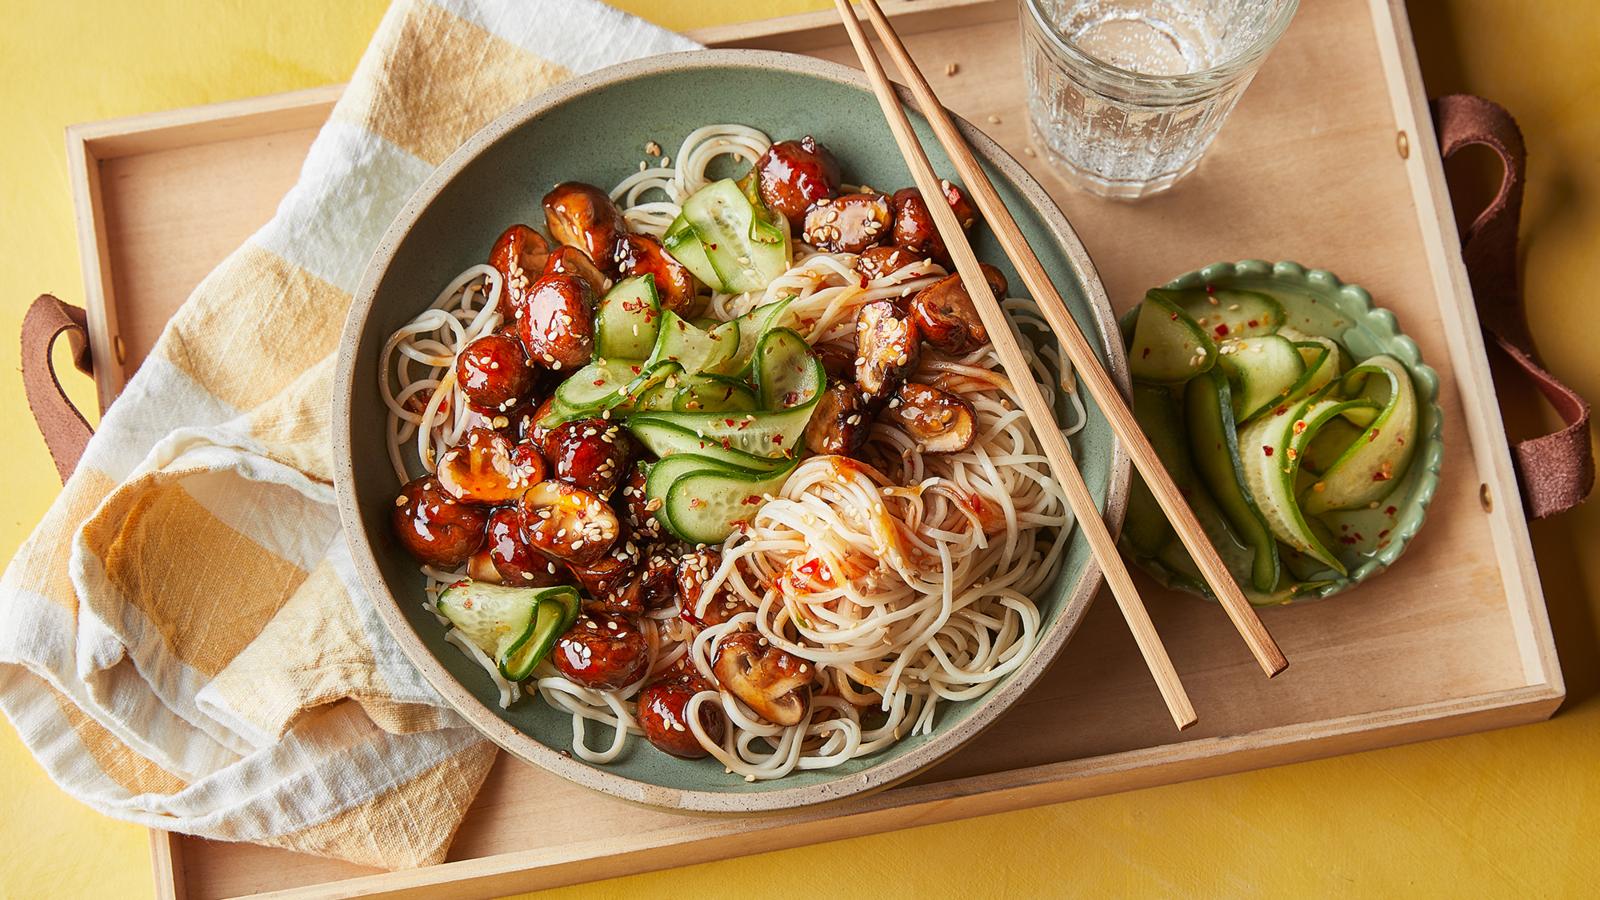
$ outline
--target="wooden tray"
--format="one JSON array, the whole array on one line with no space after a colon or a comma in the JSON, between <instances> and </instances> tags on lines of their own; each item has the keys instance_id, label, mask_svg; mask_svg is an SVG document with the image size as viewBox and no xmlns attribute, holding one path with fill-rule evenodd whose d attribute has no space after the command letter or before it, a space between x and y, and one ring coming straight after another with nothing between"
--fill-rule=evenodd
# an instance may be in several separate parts
<instances>
[{"instance_id":1,"label":"wooden tray","mask_svg":"<svg viewBox=\"0 0 1600 900\"><path fill-rule=\"evenodd\" d=\"M1375 583L1328 602L1266 611L1264 617L1293 663L1284 677L1264 680L1218 608L1141 583L1153 615L1201 715L1198 727L1177 735L1112 602L1097 603L1058 665L1000 723L949 760L902 787L832 806L764 817L713 818L641 808L569 785L503 755L467 817L447 864L386 874L274 849L154 833L158 886L163 895L205 898L257 893L482 896L588 880L1184 780L1543 719L1561 703L1564 689L1449 205L1404 7L1399 0L1325 0L1305 5L1198 172L1169 195L1133 205L1101 201L1067 188L1026 146L1016 7L1012 0L900 0L887 5L944 99L1014 151L1052 191L1074 221L1120 309L1172 275L1216 260L1263 257L1325 267L1362 284L1393 311L1441 376L1447 452L1443 481L1425 528L1404 559ZM208 270L270 216L339 92L337 87L72 128L69 137L97 370L107 403L143 357L171 312ZM852 56L830 12L700 32L705 44L774 48L848 62ZM572 840L525 824L535 804L580 807L598 840Z\"/></svg>"}]
</instances>

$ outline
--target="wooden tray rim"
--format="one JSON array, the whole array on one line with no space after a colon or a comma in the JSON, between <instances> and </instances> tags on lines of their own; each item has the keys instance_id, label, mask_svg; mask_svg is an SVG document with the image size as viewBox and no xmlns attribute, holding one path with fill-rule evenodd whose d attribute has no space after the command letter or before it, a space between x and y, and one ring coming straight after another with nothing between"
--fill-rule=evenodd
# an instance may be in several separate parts
<instances>
[{"instance_id":1,"label":"wooden tray rim","mask_svg":"<svg viewBox=\"0 0 1600 900\"><path fill-rule=\"evenodd\" d=\"M1473 449L1525 676L1525 686L1438 702L1084 758L967 778L901 787L870 797L842 816L869 833L1246 770L1541 720L1552 714L1566 696L1526 524L1519 513L1521 501L1464 264L1440 158L1430 151L1406 168L1436 294L1449 313L1442 318ZM343 84L69 126L65 135L100 403L107 407L125 382L124 353L116 334L116 305L99 179L100 163L109 159L319 125L326 120ZM383 873L258 895L276 897L312 896L336 884L341 895L477 896L486 892L540 888L826 840L816 823L834 821L832 807L773 816L735 842L720 842L716 851L689 850L682 837L634 845L629 851L581 855L589 846L504 853L403 872ZM1368 0L1396 123L1411 148L1437 146L1420 70L1403 0ZM689 32L707 46L801 40L837 26L832 12L821 11ZM884 0L885 11L907 21L906 33L1015 14L1009 0ZM186 835L150 831L158 896L180 898L186 893L181 851Z\"/></svg>"}]
</instances>

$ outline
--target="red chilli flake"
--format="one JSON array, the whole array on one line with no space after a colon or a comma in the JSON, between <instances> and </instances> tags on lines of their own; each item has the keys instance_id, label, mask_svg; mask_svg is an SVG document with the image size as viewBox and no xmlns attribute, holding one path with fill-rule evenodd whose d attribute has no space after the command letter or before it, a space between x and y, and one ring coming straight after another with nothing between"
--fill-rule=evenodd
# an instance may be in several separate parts
<instances>
[{"instance_id":1,"label":"red chilli flake","mask_svg":"<svg viewBox=\"0 0 1600 900\"><path fill-rule=\"evenodd\" d=\"M1367 442L1372 443L1379 435L1381 429L1375 428L1368 433Z\"/></svg>"},{"instance_id":2,"label":"red chilli flake","mask_svg":"<svg viewBox=\"0 0 1600 900\"><path fill-rule=\"evenodd\" d=\"M1274 453L1274 448L1269 445L1263 445L1262 449L1265 456L1271 457Z\"/></svg>"},{"instance_id":3,"label":"red chilli flake","mask_svg":"<svg viewBox=\"0 0 1600 900\"><path fill-rule=\"evenodd\" d=\"M1219 337L1223 337L1229 334L1229 329L1228 324L1224 323L1217 326L1216 325L1215 332Z\"/></svg>"},{"instance_id":4,"label":"red chilli flake","mask_svg":"<svg viewBox=\"0 0 1600 900\"><path fill-rule=\"evenodd\" d=\"M1254 328L1259 326L1259 321L1255 319L1250 319L1247 323L1249 327Z\"/></svg>"},{"instance_id":5,"label":"red chilli flake","mask_svg":"<svg viewBox=\"0 0 1600 900\"><path fill-rule=\"evenodd\" d=\"M1175 312L1169 315L1169 320L1176 321L1179 317L1179 313Z\"/></svg>"},{"instance_id":6,"label":"red chilli flake","mask_svg":"<svg viewBox=\"0 0 1600 900\"><path fill-rule=\"evenodd\" d=\"M1396 506L1390 506L1385 509L1385 514L1392 517L1396 514L1397 510Z\"/></svg>"},{"instance_id":7,"label":"red chilli flake","mask_svg":"<svg viewBox=\"0 0 1600 900\"><path fill-rule=\"evenodd\" d=\"M783 440L783 435L779 434L773 436L772 441L775 444L782 444Z\"/></svg>"},{"instance_id":8,"label":"red chilli flake","mask_svg":"<svg viewBox=\"0 0 1600 900\"><path fill-rule=\"evenodd\" d=\"M1214 295L1216 291L1215 285L1208 283L1205 287L1206 293L1209 295Z\"/></svg>"},{"instance_id":9,"label":"red chilli flake","mask_svg":"<svg viewBox=\"0 0 1600 900\"><path fill-rule=\"evenodd\" d=\"M758 495L749 495L741 502L745 505L758 505L762 503L762 498Z\"/></svg>"},{"instance_id":10,"label":"red chilli flake","mask_svg":"<svg viewBox=\"0 0 1600 900\"><path fill-rule=\"evenodd\" d=\"M1148 358L1152 351L1152 348L1146 346L1142 351L1141 358Z\"/></svg>"}]
</instances>

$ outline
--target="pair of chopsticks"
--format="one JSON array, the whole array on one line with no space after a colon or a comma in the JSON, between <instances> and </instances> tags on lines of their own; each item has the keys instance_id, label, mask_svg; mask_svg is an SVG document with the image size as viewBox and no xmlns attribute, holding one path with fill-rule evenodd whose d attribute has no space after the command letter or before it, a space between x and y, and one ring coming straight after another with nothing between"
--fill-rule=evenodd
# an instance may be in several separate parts
<instances>
[{"instance_id":1,"label":"pair of chopsticks","mask_svg":"<svg viewBox=\"0 0 1600 900\"><path fill-rule=\"evenodd\" d=\"M1104 414L1259 665L1270 678L1287 667L1287 661L1219 557L1126 404L958 130L875 0L860 0L879 37L908 83L916 102L1061 345L1067 357ZM1196 714L1082 476L1048 402L1035 384L1026 358L998 302L982 276L976 256L950 206L943 202L940 182L914 132L896 91L871 45L849 0L834 1L901 151L950 254L1059 481L1179 730L1195 724Z\"/></svg>"}]
</instances>

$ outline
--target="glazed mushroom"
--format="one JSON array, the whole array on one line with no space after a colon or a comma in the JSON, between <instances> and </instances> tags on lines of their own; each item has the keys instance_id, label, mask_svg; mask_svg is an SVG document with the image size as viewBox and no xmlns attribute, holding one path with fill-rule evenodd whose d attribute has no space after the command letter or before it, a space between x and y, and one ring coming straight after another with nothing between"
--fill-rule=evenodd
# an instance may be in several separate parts
<instances>
[{"instance_id":1,"label":"glazed mushroom","mask_svg":"<svg viewBox=\"0 0 1600 900\"><path fill-rule=\"evenodd\" d=\"M666 675L648 684L637 696L636 720L645 737L651 744L669 754L686 759L704 758L707 754L690 728L687 708L690 700L698 693L716 689L696 672ZM699 719L702 729L713 742L720 743L725 731L726 721L715 703L703 703L699 709Z\"/></svg>"},{"instance_id":2,"label":"glazed mushroom","mask_svg":"<svg viewBox=\"0 0 1600 900\"><path fill-rule=\"evenodd\" d=\"M392 515L392 526L402 546L421 563L451 570L467 561L484 542L490 512L482 507L461 502L441 488L436 478L430 475L408 482L397 497Z\"/></svg>"},{"instance_id":3,"label":"glazed mushroom","mask_svg":"<svg viewBox=\"0 0 1600 900\"><path fill-rule=\"evenodd\" d=\"M489 428L475 427L468 431L465 441L447 450L438 463L435 474L442 489L457 500L475 505L496 506L514 502L533 481L531 468L518 465L514 458L514 445L507 437Z\"/></svg>"},{"instance_id":4,"label":"glazed mushroom","mask_svg":"<svg viewBox=\"0 0 1600 900\"><path fill-rule=\"evenodd\" d=\"M561 244L572 246L584 251L597 267L608 274L615 274L615 256L619 242L626 233L626 224L622 214L604 190L582 182L566 182L558 185L543 198L547 229L552 239Z\"/></svg>"},{"instance_id":5,"label":"glazed mushroom","mask_svg":"<svg viewBox=\"0 0 1600 900\"><path fill-rule=\"evenodd\" d=\"M683 316L694 316L702 304L697 294L697 283L690 271L665 251L660 241L648 235L628 234L620 241L616 254L616 261L620 276L651 275L653 279L662 311L672 311Z\"/></svg>"},{"instance_id":6,"label":"glazed mushroom","mask_svg":"<svg viewBox=\"0 0 1600 900\"><path fill-rule=\"evenodd\" d=\"M516 307L517 332L533 362L557 372L576 370L590 361L594 344L593 319L594 293L587 281L577 275L553 274L540 277Z\"/></svg>"},{"instance_id":7,"label":"glazed mushroom","mask_svg":"<svg viewBox=\"0 0 1600 900\"><path fill-rule=\"evenodd\" d=\"M503 290L497 306L503 318L508 320L514 315L514 301L523 294L544 269L549 253L549 247L545 237L526 224L516 224L511 226L498 238L491 251L488 263L500 273L503 279Z\"/></svg>"},{"instance_id":8,"label":"glazed mushroom","mask_svg":"<svg viewBox=\"0 0 1600 900\"><path fill-rule=\"evenodd\" d=\"M920 261L925 257L906 247L898 246L879 246L868 249L857 258L855 265L856 270L869 281L888 275Z\"/></svg>"},{"instance_id":9,"label":"glazed mushroom","mask_svg":"<svg viewBox=\"0 0 1600 900\"><path fill-rule=\"evenodd\" d=\"M610 505L593 493L559 481L546 480L529 487L520 498L524 535L528 543L547 556L574 565L590 565L599 560L616 541L620 532L620 524Z\"/></svg>"},{"instance_id":10,"label":"glazed mushroom","mask_svg":"<svg viewBox=\"0 0 1600 900\"><path fill-rule=\"evenodd\" d=\"M601 559L587 566L572 566L572 575L589 596L590 600L584 604L585 609L623 615L638 616L645 612L641 571L644 560L643 548L630 540L619 540Z\"/></svg>"},{"instance_id":11,"label":"glazed mushroom","mask_svg":"<svg viewBox=\"0 0 1600 900\"><path fill-rule=\"evenodd\" d=\"M891 232L892 209L888 198L878 193L855 193L817 201L804 218L803 240L821 250L831 252L860 253L888 239Z\"/></svg>"},{"instance_id":12,"label":"glazed mushroom","mask_svg":"<svg viewBox=\"0 0 1600 900\"><path fill-rule=\"evenodd\" d=\"M531 398L537 382L536 372L529 364L521 343L515 336L503 333L493 333L479 338L467 345L457 356L455 368L456 379L468 402L473 408L487 416L506 415L525 403Z\"/></svg>"},{"instance_id":13,"label":"glazed mushroom","mask_svg":"<svg viewBox=\"0 0 1600 900\"><path fill-rule=\"evenodd\" d=\"M857 314L856 327L857 357L855 361L855 382L869 400L885 400L909 373L915 370L919 359L920 339L919 328L909 313L892 300L879 300L863 305Z\"/></svg>"},{"instance_id":14,"label":"glazed mushroom","mask_svg":"<svg viewBox=\"0 0 1600 900\"><path fill-rule=\"evenodd\" d=\"M686 622L699 628L725 623L735 615L753 609L724 584L718 588L714 596L705 601L703 612L700 608L706 582L719 570L722 560L721 552L708 548L687 554L679 561L677 569L677 583L681 618Z\"/></svg>"},{"instance_id":15,"label":"glazed mushroom","mask_svg":"<svg viewBox=\"0 0 1600 900\"><path fill-rule=\"evenodd\" d=\"M967 449L973 441L976 429L976 416L970 403L959 396L924 384L907 382L902 384L884 411L886 420L900 427L917 442L921 450L930 453L952 453Z\"/></svg>"},{"instance_id":16,"label":"glazed mushroom","mask_svg":"<svg viewBox=\"0 0 1600 900\"><path fill-rule=\"evenodd\" d=\"M566 566L548 558L533 548L524 537L520 511L515 507L505 507L494 511L489 520L484 546L469 560L468 575L474 580L524 587L541 587L567 583L570 579Z\"/></svg>"},{"instance_id":17,"label":"glazed mushroom","mask_svg":"<svg viewBox=\"0 0 1600 900\"><path fill-rule=\"evenodd\" d=\"M633 438L618 423L596 418L565 423L551 430L543 442L553 477L592 492L603 498L610 498L619 483L628 477L634 446Z\"/></svg>"},{"instance_id":18,"label":"glazed mushroom","mask_svg":"<svg viewBox=\"0 0 1600 900\"><path fill-rule=\"evenodd\" d=\"M551 655L555 668L569 680L596 690L613 690L633 684L644 678L650 666L648 640L640 628L627 617L587 611L557 640Z\"/></svg>"},{"instance_id":19,"label":"glazed mushroom","mask_svg":"<svg viewBox=\"0 0 1600 900\"><path fill-rule=\"evenodd\" d=\"M936 349L954 355L966 353L988 343L989 337L978 311L959 274L952 273L918 292L911 300L910 308L919 329L920 336ZM1004 298L1007 290L1006 280L999 270L986 264L980 264L986 281L997 299Z\"/></svg>"},{"instance_id":20,"label":"glazed mushroom","mask_svg":"<svg viewBox=\"0 0 1600 900\"><path fill-rule=\"evenodd\" d=\"M799 222L810 206L820 200L834 197L838 192L841 177L838 163L828 149L808 135L797 141L781 141L771 145L755 163L759 195L768 208L783 215L791 222Z\"/></svg>"},{"instance_id":21,"label":"glazed mushroom","mask_svg":"<svg viewBox=\"0 0 1600 900\"><path fill-rule=\"evenodd\" d=\"M723 638L718 644L713 657L712 668L718 683L763 718L777 725L790 726L798 724L805 716L810 700L809 686L815 679L815 670L811 664L776 647L755 632L740 632Z\"/></svg>"},{"instance_id":22,"label":"glazed mushroom","mask_svg":"<svg viewBox=\"0 0 1600 900\"><path fill-rule=\"evenodd\" d=\"M870 404L857 386L849 382L841 381L831 384L820 400L804 432L805 446L814 453L855 456L866 443L874 416Z\"/></svg>"},{"instance_id":23,"label":"glazed mushroom","mask_svg":"<svg viewBox=\"0 0 1600 900\"><path fill-rule=\"evenodd\" d=\"M551 275L569 275L578 277L587 282L596 297L602 296L611 286L611 280L605 276L587 254L577 247L564 245L557 248L549 254L547 262L539 274L540 277Z\"/></svg>"}]
</instances>

